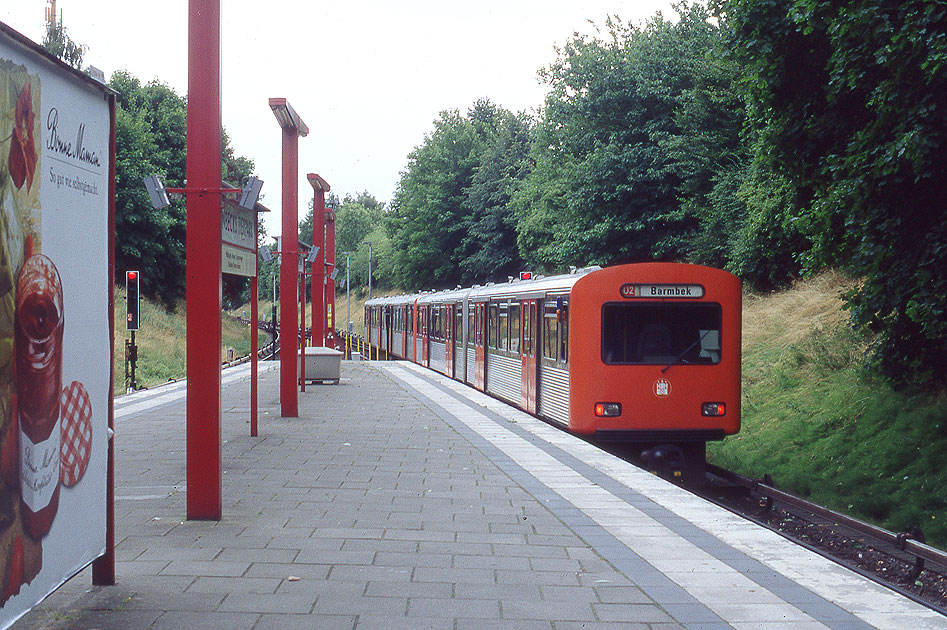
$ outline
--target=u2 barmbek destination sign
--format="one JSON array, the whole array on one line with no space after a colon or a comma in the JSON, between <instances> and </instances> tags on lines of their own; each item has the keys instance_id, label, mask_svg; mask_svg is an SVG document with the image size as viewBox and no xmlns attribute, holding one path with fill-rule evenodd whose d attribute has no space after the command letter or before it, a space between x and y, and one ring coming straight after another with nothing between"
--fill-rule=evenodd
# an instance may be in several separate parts
<instances>
[{"instance_id":1,"label":"u2 barmbek destination sign","mask_svg":"<svg viewBox=\"0 0 947 630\"><path fill-rule=\"evenodd\" d=\"M6 628L55 589L105 552L108 421L111 382L109 219L110 208L111 112L108 88L47 56L39 47L0 22L0 474L0 628Z\"/></svg>"}]
</instances>

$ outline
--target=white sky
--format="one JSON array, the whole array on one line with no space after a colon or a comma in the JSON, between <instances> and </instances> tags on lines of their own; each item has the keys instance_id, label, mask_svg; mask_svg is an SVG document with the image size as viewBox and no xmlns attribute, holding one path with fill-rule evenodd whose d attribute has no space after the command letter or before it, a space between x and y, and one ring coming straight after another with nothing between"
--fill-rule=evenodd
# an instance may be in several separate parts
<instances>
[{"instance_id":1,"label":"white sky","mask_svg":"<svg viewBox=\"0 0 947 630\"><path fill-rule=\"evenodd\" d=\"M366 190L384 202L391 198L411 150L419 145L442 110L455 108L465 112L474 101L484 96L506 109L532 111L541 106L546 90L537 80L537 71L555 60L555 46L564 44L575 31L591 32L590 19L601 26L610 13L639 24L658 11L674 16L668 0L487 0L459 3L448 0L327 0L323 2L292 0L221 0L222 42L223 121L236 153L252 159L263 185L263 203L274 210L265 221L270 236L280 233L280 132L268 105L268 97L286 97L311 130L309 136L299 140L299 217L304 217L313 190L304 177L309 171L321 174L340 197ZM123 68L145 82L157 78L184 96L187 88L187 3L183 0L57 0L69 36L89 48L83 61L104 70L106 77ZM38 42L42 41L46 0L0 0L0 20Z\"/></svg>"}]
</instances>

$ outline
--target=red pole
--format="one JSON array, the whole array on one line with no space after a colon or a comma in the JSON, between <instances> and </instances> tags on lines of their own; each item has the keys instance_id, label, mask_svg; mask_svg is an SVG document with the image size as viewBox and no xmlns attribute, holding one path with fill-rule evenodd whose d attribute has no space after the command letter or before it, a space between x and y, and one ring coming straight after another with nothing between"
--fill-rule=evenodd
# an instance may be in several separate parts
<instances>
[{"instance_id":1,"label":"red pole","mask_svg":"<svg viewBox=\"0 0 947 630\"><path fill-rule=\"evenodd\" d=\"M250 406L250 436L255 438L258 434L258 382L257 384L258 373L258 279L256 274L251 279L250 283L251 295L251 373Z\"/></svg>"},{"instance_id":2,"label":"red pole","mask_svg":"<svg viewBox=\"0 0 947 630\"><path fill-rule=\"evenodd\" d=\"M326 268L328 273L325 287L326 303L325 336L327 341L326 345L330 345L335 349L335 322L336 318L335 303L335 280L330 276L338 268L334 265L336 261L335 248L335 212L330 209L326 214Z\"/></svg>"},{"instance_id":3,"label":"red pole","mask_svg":"<svg viewBox=\"0 0 947 630\"><path fill-rule=\"evenodd\" d=\"M314 189L313 232L313 246L319 249L311 268L311 287L313 319L312 323L313 337L313 346L321 347L325 345L324 325L325 319L325 286L324 281L325 239L325 192L321 189Z\"/></svg>"},{"instance_id":4,"label":"red pole","mask_svg":"<svg viewBox=\"0 0 947 630\"><path fill-rule=\"evenodd\" d=\"M187 481L187 519L220 520L222 511L221 434L221 207L221 148L220 0L190 0L188 32L188 81L186 174L189 187L214 191L187 195L186 255L187 389L186 451Z\"/></svg>"},{"instance_id":5,"label":"red pole","mask_svg":"<svg viewBox=\"0 0 947 630\"><path fill-rule=\"evenodd\" d=\"M280 278L280 328L283 337L280 361L281 395L281 417L298 417L298 406L297 383L298 377L296 349L299 343L291 337L298 330L299 320L297 297L298 257L298 209L297 186L298 164L298 137L296 128L283 128L282 153L282 248Z\"/></svg>"},{"instance_id":6,"label":"red pole","mask_svg":"<svg viewBox=\"0 0 947 630\"><path fill-rule=\"evenodd\" d=\"M299 279L300 285L299 289L300 309L299 342L299 347L300 383L300 391L305 393L305 361L306 335L305 290L305 272L299 274Z\"/></svg>"},{"instance_id":7,"label":"red pole","mask_svg":"<svg viewBox=\"0 0 947 630\"><path fill-rule=\"evenodd\" d=\"M325 347L325 315L326 311L325 277L326 246L325 239L325 193L330 190L329 184L316 173L308 173L307 178L314 190L313 205L313 246L319 248L316 258L311 269L311 295L313 318L312 324L313 336L313 346Z\"/></svg>"}]
</instances>

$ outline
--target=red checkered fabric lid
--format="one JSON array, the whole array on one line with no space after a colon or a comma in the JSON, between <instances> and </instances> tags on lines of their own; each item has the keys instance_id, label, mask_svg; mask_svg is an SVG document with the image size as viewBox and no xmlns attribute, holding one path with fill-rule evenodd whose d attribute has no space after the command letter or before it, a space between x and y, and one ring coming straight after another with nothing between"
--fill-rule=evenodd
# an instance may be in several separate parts
<instances>
[{"instance_id":1,"label":"red checkered fabric lid","mask_svg":"<svg viewBox=\"0 0 947 630\"><path fill-rule=\"evenodd\" d=\"M92 409L89 396L83 385L76 380L63 389L61 400L61 483L69 488L79 482L84 474L90 459L92 438Z\"/></svg>"}]
</instances>

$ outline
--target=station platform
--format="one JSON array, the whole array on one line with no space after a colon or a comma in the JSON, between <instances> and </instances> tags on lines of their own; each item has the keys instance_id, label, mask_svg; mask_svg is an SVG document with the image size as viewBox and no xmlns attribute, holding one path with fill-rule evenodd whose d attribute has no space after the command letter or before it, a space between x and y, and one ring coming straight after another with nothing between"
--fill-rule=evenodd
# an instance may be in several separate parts
<instances>
[{"instance_id":1,"label":"station platform","mask_svg":"<svg viewBox=\"0 0 947 630\"><path fill-rule=\"evenodd\" d=\"M531 630L661 629L818 630L947 628L947 618L571 436L461 384L409 363L343 363L339 385L311 385L299 396L299 418L280 418L278 364L261 362L259 436L250 438L248 367L225 371L223 396L224 517L220 522L185 521L184 387L180 383L116 398L116 586L94 587L87 569L18 622L14 628L137 628Z\"/></svg>"}]
</instances>

